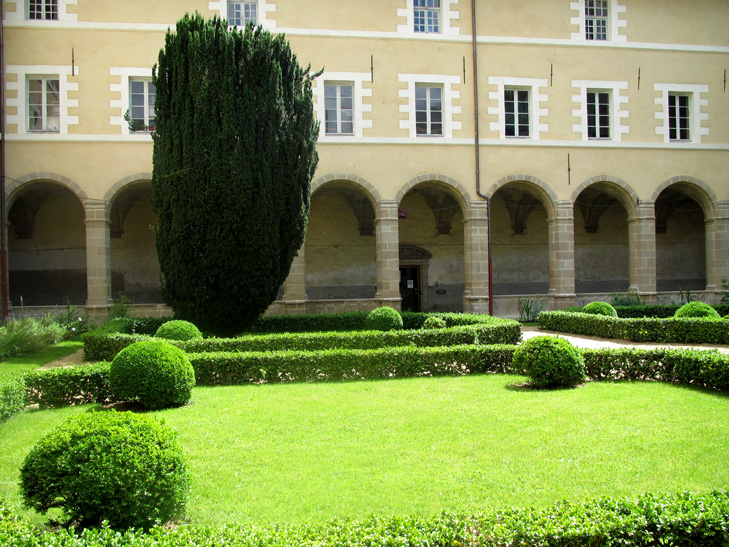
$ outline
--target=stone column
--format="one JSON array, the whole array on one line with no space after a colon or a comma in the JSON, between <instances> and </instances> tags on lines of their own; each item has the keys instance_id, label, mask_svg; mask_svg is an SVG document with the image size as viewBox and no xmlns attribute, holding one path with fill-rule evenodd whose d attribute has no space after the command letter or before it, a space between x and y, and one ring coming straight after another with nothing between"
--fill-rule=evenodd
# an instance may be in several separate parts
<instances>
[{"instance_id":1,"label":"stone column","mask_svg":"<svg viewBox=\"0 0 729 547\"><path fill-rule=\"evenodd\" d=\"M657 300L656 248L655 215L655 202L639 200L633 216L628 219L629 243L629 291L637 293L645 304L655 304Z\"/></svg>"},{"instance_id":2,"label":"stone column","mask_svg":"<svg viewBox=\"0 0 729 547\"><path fill-rule=\"evenodd\" d=\"M470 206L470 216L464 219L464 249L465 271L464 312L469 313L488 314L489 310L488 257L488 232L489 228L488 207L488 201L471 201Z\"/></svg>"},{"instance_id":3,"label":"stone column","mask_svg":"<svg viewBox=\"0 0 729 547\"><path fill-rule=\"evenodd\" d=\"M549 282L548 305L550 310L557 310L575 304L575 270L574 247L574 208L572 203L567 201L557 201L555 205L554 215L548 221L549 257Z\"/></svg>"},{"instance_id":4,"label":"stone column","mask_svg":"<svg viewBox=\"0 0 729 547\"><path fill-rule=\"evenodd\" d=\"M375 298L378 306L389 306L399 310L401 305L401 298L399 290L400 275L399 264L399 237L398 202L394 200L384 200L378 203L378 214L375 222L376 236L376 253L377 287Z\"/></svg>"},{"instance_id":5,"label":"stone column","mask_svg":"<svg viewBox=\"0 0 729 547\"><path fill-rule=\"evenodd\" d=\"M108 201L87 199L84 204L85 212L86 236L87 299L86 303L87 313L92 316L105 315L112 300L111 287L110 225Z\"/></svg>"},{"instance_id":6,"label":"stone column","mask_svg":"<svg viewBox=\"0 0 729 547\"><path fill-rule=\"evenodd\" d=\"M715 300L719 301L719 293L722 289L722 279L729 279L729 201L718 201L716 205L714 217L706 219L706 273L707 291L712 291L716 293Z\"/></svg>"},{"instance_id":7,"label":"stone column","mask_svg":"<svg viewBox=\"0 0 729 547\"><path fill-rule=\"evenodd\" d=\"M299 314L306 313L306 304L305 253L305 243L299 250L297 255L294 258L290 270L283 287L283 296L282 300L285 314Z\"/></svg>"}]
</instances>

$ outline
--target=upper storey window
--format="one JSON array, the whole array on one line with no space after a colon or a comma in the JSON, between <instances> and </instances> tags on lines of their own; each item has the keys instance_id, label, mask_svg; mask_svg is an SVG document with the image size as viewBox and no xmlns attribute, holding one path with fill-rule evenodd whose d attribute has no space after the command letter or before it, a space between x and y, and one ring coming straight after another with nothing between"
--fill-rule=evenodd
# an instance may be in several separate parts
<instances>
[{"instance_id":1,"label":"upper storey window","mask_svg":"<svg viewBox=\"0 0 729 547\"><path fill-rule=\"evenodd\" d=\"M690 128L690 110L689 105L690 99L690 95L685 93L668 93L668 111L669 141L691 141Z\"/></svg>"},{"instance_id":2,"label":"upper storey window","mask_svg":"<svg viewBox=\"0 0 729 547\"><path fill-rule=\"evenodd\" d=\"M608 0L586 0L585 13L585 38L588 40L608 40Z\"/></svg>"},{"instance_id":3,"label":"upper storey window","mask_svg":"<svg viewBox=\"0 0 729 547\"><path fill-rule=\"evenodd\" d=\"M27 7L27 18L30 20L58 20L58 0L28 0Z\"/></svg>"},{"instance_id":4,"label":"upper storey window","mask_svg":"<svg viewBox=\"0 0 729 547\"><path fill-rule=\"evenodd\" d=\"M443 92L443 88L438 86L416 85L415 90L416 135L420 136L443 136L443 103L442 98Z\"/></svg>"},{"instance_id":5,"label":"upper storey window","mask_svg":"<svg viewBox=\"0 0 729 547\"><path fill-rule=\"evenodd\" d=\"M58 76L52 77L35 77L29 78L27 82L28 90L28 130L34 132L59 132L60 128L60 88Z\"/></svg>"},{"instance_id":6,"label":"upper storey window","mask_svg":"<svg viewBox=\"0 0 729 547\"><path fill-rule=\"evenodd\" d=\"M244 26L248 24L248 23L257 24L258 17L257 2L242 2L229 0L227 11L229 25Z\"/></svg>"},{"instance_id":7,"label":"upper storey window","mask_svg":"<svg viewBox=\"0 0 729 547\"><path fill-rule=\"evenodd\" d=\"M156 87L151 81L142 79L132 79L130 82L130 98L129 119L128 119L130 131L154 131L156 127L155 120L155 107Z\"/></svg>"},{"instance_id":8,"label":"upper storey window","mask_svg":"<svg viewBox=\"0 0 729 547\"><path fill-rule=\"evenodd\" d=\"M353 116L353 85L346 83L333 83L327 82L325 85L325 131L327 135L354 135Z\"/></svg>"},{"instance_id":9,"label":"upper storey window","mask_svg":"<svg viewBox=\"0 0 729 547\"><path fill-rule=\"evenodd\" d=\"M414 31L422 33L441 33L441 13L440 0L414 0L413 8L414 22Z\"/></svg>"}]
</instances>

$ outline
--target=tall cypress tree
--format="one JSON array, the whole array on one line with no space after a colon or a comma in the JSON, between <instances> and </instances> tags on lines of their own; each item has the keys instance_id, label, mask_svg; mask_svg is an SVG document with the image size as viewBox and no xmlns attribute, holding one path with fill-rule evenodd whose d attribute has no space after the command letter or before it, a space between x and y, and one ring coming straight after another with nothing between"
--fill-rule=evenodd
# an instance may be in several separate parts
<instances>
[{"instance_id":1,"label":"tall cypress tree","mask_svg":"<svg viewBox=\"0 0 729 547\"><path fill-rule=\"evenodd\" d=\"M314 119L309 67L301 68L286 39L250 25L242 31L228 28L218 17L207 21L198 13L179 20L175 33L169 30L152 77L156 88L156 129L154 135L153 206L158 215L157 248L162 276L162 296L178 317L220 334L236 333L252 323L274 301L288 273L293 259L304 240L309 209L310 184L318 159L315 147L319 123Z\"/></svg>"}]
</instances>

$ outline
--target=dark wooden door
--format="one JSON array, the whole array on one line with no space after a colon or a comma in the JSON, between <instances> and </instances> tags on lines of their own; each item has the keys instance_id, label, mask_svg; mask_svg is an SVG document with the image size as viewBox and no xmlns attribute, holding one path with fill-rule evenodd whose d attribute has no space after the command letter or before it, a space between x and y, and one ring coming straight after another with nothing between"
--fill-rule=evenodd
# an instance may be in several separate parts
<instances>
[{"instance_id":1,"label":"dark wooden door","mask_svg":"<svg viewBox=\"0 0 729 547\"><path fill-rule=\"evenodd\" d=\"M401 309L405 311L421 312L421 299L422 293L420 285L420 266L408 266L400 268L400 292L402 300Z\"/></svg>"}]
</instances>

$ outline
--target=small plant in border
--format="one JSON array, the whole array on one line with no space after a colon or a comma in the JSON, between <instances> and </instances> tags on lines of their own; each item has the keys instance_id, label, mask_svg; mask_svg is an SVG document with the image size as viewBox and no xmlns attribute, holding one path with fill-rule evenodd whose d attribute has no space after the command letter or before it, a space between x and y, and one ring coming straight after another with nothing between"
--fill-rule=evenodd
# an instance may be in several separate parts
<instances>
[{"instance_id":1,"label":"small plant in border","mask_svg":"<svg viewBox=\"0 0 729 547\"><path fill-rule=\"evenodd\" d=\"M398 330L403 328L403 322L402 317L398 311L388 306L383 306L370 312L365 321L365 328L368 330L377 330L381 331Z\"/></svg>"},{"instance_id":2,"label":"small plant in border","mask_svg":"<svg viewBox=\"0 0 729 547\"><path fill-rule=\"evenodd\" d=\"M615 310L613 306L605 302L599 301L595 301L589 303L583 307L582 312L587 314L600 315L612 317L618 317L617 311Z\"/></svg>"},{"instance_id":3,"label":"small plant in border","mask_svg":"<svg viewBox=\"0 0 729 547\"><path fill-rule=\"evenodd\" d=\"M192 323L184 320L172 320L164 323L158 328L155 334L155 337L171 340L185 341L195 339L202 339L203 336L199 329Z\"/></svg>"},{"instance_id":4,"label":"small plant in border","mask_svg":"<svg viewBox=\"0 0 729 547\"><path fill-rule=\"evenodd\" d=\"M678 309L675 313L675 317L691 318L692 317L720 318L720 316L714 308L705 303L697 301L693 301L685 304Z\"/></svg>"},{"instance_id":5,"label":"small plant in border","mask_svg":"<svg viewBox=\"0 0 729 547\"><path fill-rule=\"evenodd\" d=\"M422 329L441 329L447 327L446 321L442 318L437 316L431 316L425 319L423 324Z\"/></svg>"},{"instance_id":6,"label":"small plant in border","mask_svg":"<svg viewBox=\"0 0 729 547\"><path fill-rule=\"evenodd\" d=\"M526 341L519 345L514 352L513 363L515 370L524 372L530 378L530 384L536 388L571 388L583 383L585 379L585 373L584 360L580 352L567 340L550 336L537 336Z\"/></svg>"}]
</instances>

